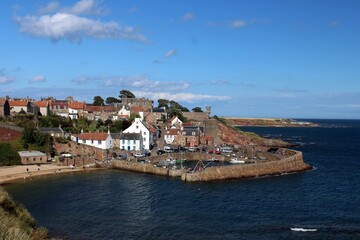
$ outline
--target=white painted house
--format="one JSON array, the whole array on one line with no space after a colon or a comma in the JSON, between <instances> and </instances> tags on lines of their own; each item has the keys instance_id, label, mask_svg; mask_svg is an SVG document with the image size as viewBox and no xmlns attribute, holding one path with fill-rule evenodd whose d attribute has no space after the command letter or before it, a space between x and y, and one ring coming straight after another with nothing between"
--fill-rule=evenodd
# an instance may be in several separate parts
<instances>
[{"instance_id":1,"label":"white painted house","mask_svg":"<svg viewBox=\"0 0 360 240\"><path fill-rule=\"evenodd\" d=\"M176 126L174 127L181 127L183 123L177 116L173 116L170 120L169 118L169 123L170 127Z\"/></svg>"},{"instance_id":2,"label":"white painted house","mask_svg":"<svg viewBox=\"0 0 360 240\"><path fill-rule=\"evenodd\" d=\"M143 146L142 137L140 133L122 133L120 137L120 149L130 151L139 151L143 150Z\"/></svg>"},{"instance_id":3,"label":"white painted house","mask_svg":"<svg viewBox=\"0 0 360 240\"><path fill-rule=\"evenodd\" d=\"M117 116L114 116L113 119L116 120L125 119L123 118L127 119L129 118L131 113L130 111L130 107L126 105L122 105L122 107L118 112Z\"/></svg>"},{"instance_id":4,"label":"white painted house","mask_svg":"<svg viewBox=\"0 0 360 240\"><path fill-rule=\"evenodd\" d=\"M167 129L164 135L164 142L167 144L173 144L177 137L180 133L180 130L176 128L169 128L171 129Z\"/></svg>"},{"instance_id":5,"label":"white painted house","mask_svg":"<svg viewBox=\"0 0 360 240\"><path fill-rule=\"evenodd\" d=\"M105 133L94 132L90 133L84 133L77 135L73 135L71 136L71 140L81 144L83 144L91 146L102 149L109 149L113 147L113 141L110 134L109 133Z\"/></svg>"},{"instance_id":6,"label":"white painted house","mask_svg":"<svg viewBox=\"0 0 360 240\"><path fill-rule=\"evenodd\" d=\"M141 149L150 150L150 145L153 141L153 136L150 131L141 120L140 118L135 118L135 119L131 126L122 132L125 133L137 133L141 134L143 147Z\"/></svg>"}]
</instances>

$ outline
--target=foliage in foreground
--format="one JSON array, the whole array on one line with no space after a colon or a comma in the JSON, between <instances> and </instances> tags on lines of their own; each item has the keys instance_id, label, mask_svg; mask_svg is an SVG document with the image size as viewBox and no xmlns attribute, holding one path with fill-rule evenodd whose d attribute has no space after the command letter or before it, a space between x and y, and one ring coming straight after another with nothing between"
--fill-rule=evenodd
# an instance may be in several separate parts
<instances>
[{"instance_id":1,"label":"foliage in foreground","mask_svg":"<svg viewBox=\"0 0 360 240\"><path fill-rule=\"evenodd\" d=\"M0 187L0 239L4 239L33 240L38 240L47 239L48 233L46 229L42 228L35 228L35 221L28 211L23 207L16 203L14 201L8 193L4 189Z\"/></svg>"}]
</instances>

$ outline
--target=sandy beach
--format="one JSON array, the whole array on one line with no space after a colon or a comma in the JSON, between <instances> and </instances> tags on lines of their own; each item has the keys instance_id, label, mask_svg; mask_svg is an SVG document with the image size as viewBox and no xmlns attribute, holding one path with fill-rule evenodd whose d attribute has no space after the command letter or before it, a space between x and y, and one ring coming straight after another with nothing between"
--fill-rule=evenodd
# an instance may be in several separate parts
<instances>
[{"instance_id":1,"label":"sandy beach","mask_svg":"<svg viewBox=\"0 0 360 240\"><path fill-rule=\"evenodd\" d=\"M10 166L6 166L0 167L0 184L3 184L18 180L29 180L35 177L47 175L58 174L68 173L75 172L80 172L91 170L96 170L99 168L86 168L85 170L81 167L74 168L67 166L59 166L48 164L43 164L39 166L37 165L28 165Z\"/></svg>"}]
</instances>

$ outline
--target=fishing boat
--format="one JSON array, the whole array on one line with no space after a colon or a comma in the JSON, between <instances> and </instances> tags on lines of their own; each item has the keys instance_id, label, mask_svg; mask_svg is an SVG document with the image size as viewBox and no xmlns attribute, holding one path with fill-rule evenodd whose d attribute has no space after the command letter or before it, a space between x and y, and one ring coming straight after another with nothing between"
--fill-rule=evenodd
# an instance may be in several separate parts
<instances>
[{"instance_id":1,"label":"fishing boat","mask_svg":"<svg viewBox=\"0 0 360 240\"><path fill-rule=\"evenodd\" d=\"M237 158L232 158L230 161L231 164L243 164L246 162L244 160L240 160Z\"/></svg>"},{"instance_id":2,"label":"fishing boat","mask_svg":"<svg viewBox=\"0 0 360 240\"><path fill-rule=\"evenodd\" d=\"M186 162L186 159L177 159L176 162L177 164Z\"/></svg>"}]
</instances>

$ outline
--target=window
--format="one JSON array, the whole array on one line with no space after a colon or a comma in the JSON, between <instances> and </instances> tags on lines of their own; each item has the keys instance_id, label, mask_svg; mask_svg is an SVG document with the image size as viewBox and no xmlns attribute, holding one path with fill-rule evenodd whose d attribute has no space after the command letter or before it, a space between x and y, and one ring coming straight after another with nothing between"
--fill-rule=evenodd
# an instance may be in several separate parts
<instances>
[{"instance_id":1,"label":"window","mask_svg":"<svg viewBox=\"0 0 360 240\"><path fill-rule=\"evenodd\" d=\"M91 140L91 144L94 144L94 140Z\"/></svg>"},{"instance_id":2,"label":"window","mask_svg":"<svg viewBox=\"0 0 360 240\"><path fill-rule=\"evenodd\" d=\"M100 140L98 140L98 145L101 145L102 141Z\"/></svg>"},{"instance_id":3,"label":"window","mask_svg":"<svg viewBox=\"0 0 360 240\"><path fill-rule=\"evenodd\" d=\"M122 150L125 150L125 146L122 146Z\"/></svg>"},{"instance_id":4,"label":"window","mask_svg":"<svg viewBox=\"0 0 360 240\"><path fill-rule=\"evenodd\" d=\"M128 145L130 145L130 140L128 140Z\"/></svg>"},{"instance_id":5,"label":"window","mask_svg":"<svg viewBox=\"0 0 360 240\"><path fill-rule=\"evenodd\" d=\"M140 127L137 125L136 128L137 129Z\"/></svg>"},{"instance_id":6,"label":"window","mask_svg":"<svg viewBox=\"0 0 360 240\"><path fill-rule=\"evenodd\" d=\"M122 140L122 144L125 144L125 140Z\"/></svg>"},{"instance_id":7,"label":"window","mask_svg":"<svg viewBox=\"0 0 360 240\"><path fill-rule=\"evenodd\" d=\"M192 132L192 135L195 136L196 134L196 132Z\"/></svg>"},{"instance_id":8,"label":"window","mask_svg":"<svg viewBox=\"0 0 360 240\"><path fill-rule=\"evenodd\" d=\"M146 140L146 138L144 138L144 143Z\"/></svg>"},{"instance_id":9,"label":"window","mask_svg":"<svg viewBox=\"0 0 360 240\"><path fill-rule=\"evenodd\" d=\"M133 140L133 144L136 144L136 140Z\"/></svg>"},{"instance_id":10,"label":"window","mask_svg":"<svg viewBox=\"0 0 360 240\"><path fill-rule=\"evenodd\" d=\"M86 140L82 140L82 143L86 143Z\"/></svg>"},{"instance_id":11,"label":"window","mask_svg":"<svg viewBox=\"0 0 360 240\"><path fill-rule=\"evenodd\" d=\"M136 146L133 146L133 150L136 150Z\"/></svg>"}]
</instances>

